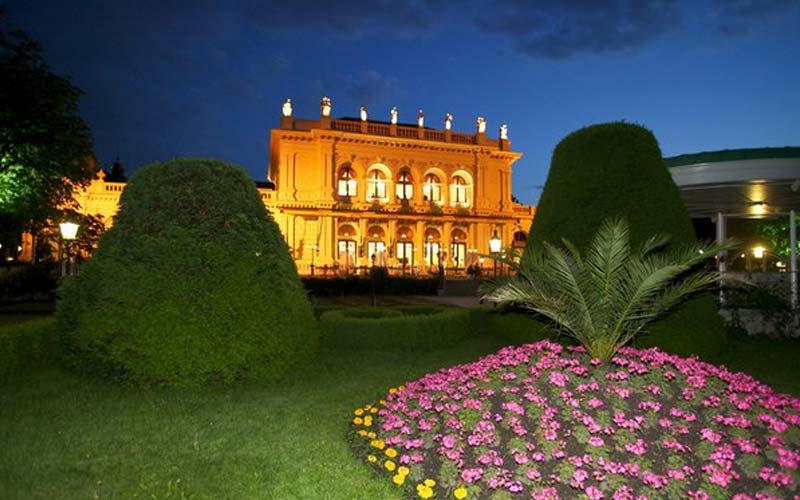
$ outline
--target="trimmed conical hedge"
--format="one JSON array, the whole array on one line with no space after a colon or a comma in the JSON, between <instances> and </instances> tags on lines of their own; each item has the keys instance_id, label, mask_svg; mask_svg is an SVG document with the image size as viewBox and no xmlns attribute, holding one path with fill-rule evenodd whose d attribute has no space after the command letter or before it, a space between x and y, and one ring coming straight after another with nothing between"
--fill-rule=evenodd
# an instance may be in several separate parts
<instances>
[{"instance_id":1,"label":"trimmed conical hedge","mask_svg":"<svg viewBox=\"0 0 800 500\"><path fill-rule=\"evenodd\" d=\"M671 235L671 244L687 243L695 239L691 221L676 186L663 162L660 148L652 132L641 126L620 121L589 126L571 133L558 144L554 150L549 173L528 238L528 249L540 247L544 241L559 244L564 237L581 249L586 247L602 221L612 216L623 217L629 222L632 245L637 245L656 232ZM637 345L656 345L682 355L696 354L703 355L711 354L719 348L724 332L715 301L709 293L689 301L649 328L649 333L636 341Z\"/></svg>"},{"instance_id":2,"label":"trimmed conical hedge","mask_svg":"<svg viewBox=\"0 0 800 500\"><path fill-rule=\"evenodd\" d=\"M308 358L317 344L316 320L280 231L266 210L252 181L243 169L215 160L199 159L180 159L143 167L131 177L121 197L120 209L113 226L101 238L97 252L78 277L64 286L57 312L67 350L74 362L85 369L139 382L190 385L213 381L227 382L238 378L275 378L283 374L292 366Z\"/></svg>"}]
</instances>

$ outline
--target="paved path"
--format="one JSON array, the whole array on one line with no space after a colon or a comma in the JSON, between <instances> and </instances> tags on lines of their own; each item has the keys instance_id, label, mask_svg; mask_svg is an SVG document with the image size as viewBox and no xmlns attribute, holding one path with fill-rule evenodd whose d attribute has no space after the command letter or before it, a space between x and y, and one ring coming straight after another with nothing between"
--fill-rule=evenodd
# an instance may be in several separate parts
<instances>
[{"instance_id":1,"label":"paved path","mask_svg":"<svg viewBox=\"0 0 800 500\"><path fill-rule=\"evenodd\" d=\"M409 296L376 296L376 304L379 306L438 304L457 307L465 307L467 308L480 306L479 297L456 297L438 296L413 295ZM344 306L361 306L370 304L370 295L360 295L356 296L350 295L348 296L320 297L316 300L320 305L327 306L335 305Z\"/></svg>"}]
</instances>

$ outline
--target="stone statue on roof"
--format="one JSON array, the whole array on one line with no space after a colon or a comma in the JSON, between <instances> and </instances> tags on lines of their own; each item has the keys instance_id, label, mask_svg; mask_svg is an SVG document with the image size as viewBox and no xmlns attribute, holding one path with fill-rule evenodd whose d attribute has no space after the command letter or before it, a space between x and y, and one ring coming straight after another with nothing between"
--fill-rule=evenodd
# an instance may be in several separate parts
<instances>
[{"instance_id":1,"label":"stone statue on roof","mask_svg":"<svg viewBox=\"0 0 800 500\"><path fill-rule=\"evenodd\" d=\"M292 115L292 106L291 99L287 98L282 107L282 115L285 117L291 117Z\"/></svg>"},{"instance_id":2,"label":"stone statue on roof","mask_svg":"<svg viewBox=\"0 0 800 500\"><path fill-rule=\"evenodd\" d=\"M485 134L486 128L486 121L484 117L478 116L476 122L477 132L480 134Z\"/></svg>"},{"instance_id":3,"label":"stone statue on roof","mask_svg":"<svg viewBox=\"0 0 800 500\"><path fill-rule=\"evenodd\" d=\"M360 109L360 117L361 121L367 121L367 109L365 106L361 106Z\"/></svg>"},{"instance_id":4,"label":"stone statue on roof","mask_svg":"<svg viewBox=\"0 0 800 500\"><path fill-rule=\"evenodd\" d=\"M324 96L322 99L320 106L321 111L321 115L328 118L331 114L332 105L330 97Z\"/></svg>"},{"instance_id":5,"label":"stone statue on roof","mask_svg":"<svg viewBox=\"0 0 800 500\"><path fill-rule=\"evenodd\" d=\"M398 112L397 107L392 107L390 111L391 120L391 124L397 124L398 118Z\"/></svg>"},{"instance_id":6,"label":"stone statue on roof","mask_svg":"<svg viewBox=\"0 0 800 500\"><path fill-rule=\"evenodd\" d=\"M417 116L417 122L419 127L424 127L424 114L422 109L419 109Z\"/></svg>"},{"instance_id":7,"label":"stone statue on roof","mask_svg":"<svg viewBox=\"0 0 800 500\"><path fill-rule=\"evenodd\" d=\"M502 124L500 127L499 131L499 135L501 140L507 140L508 138L508 129L507 124Z\"/></svg>"},{"instance_id":8,"label":"stone statue on roof","mask_svg":"<svg viewBox=\"0 0 800 500\"><path fill-rule=\"evenodd\" d=\"M453 117L450 113L446 113L444 123L445 130L451 130L452 126Z\"/></svg>"}]
</instances>

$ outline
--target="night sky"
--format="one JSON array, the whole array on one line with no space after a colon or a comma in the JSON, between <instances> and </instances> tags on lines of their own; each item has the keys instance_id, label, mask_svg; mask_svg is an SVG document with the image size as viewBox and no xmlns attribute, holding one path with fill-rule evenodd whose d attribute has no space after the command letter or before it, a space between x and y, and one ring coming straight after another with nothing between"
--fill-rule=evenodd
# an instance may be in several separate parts
<instances>
[{"instance_id":1,"label":"night sky","mask_svg":"<svg viewBox=\"0 0 800 500\"><path fill-rule=\"evenodd\" d=\"M425 109L426 125L441 128L445 112L453 113L455 131L473 132L476 116L486 116L489 134L496 137L499 124L506 121L513 147L526 155L514 165L513 191L523 202L536 203L547 174L552 148L569 131L597 122L620 120L644 124L655 132L665 156L728 148L800 145L800 0L718 0L675 2L667 0L458 0L363 0L345 3L325 0L287 0L277 3L250 1L88 1L6 2L9 24L28 32L43 45L47 62L56 73L69 76L84 92L80 112L93 131L97 159L108 168L118 152L128 173L146 163L181 156L217 157L244 166L257 181L265 178L270 127L277 128L283 99L292 98L296 118L317 118L322 95L332 97L334 117L357 116L359 105L367 105L371 119L388 120L390 107L398 106L401 122L413 122L418 107Z\"/></svg>"}]
</instances>

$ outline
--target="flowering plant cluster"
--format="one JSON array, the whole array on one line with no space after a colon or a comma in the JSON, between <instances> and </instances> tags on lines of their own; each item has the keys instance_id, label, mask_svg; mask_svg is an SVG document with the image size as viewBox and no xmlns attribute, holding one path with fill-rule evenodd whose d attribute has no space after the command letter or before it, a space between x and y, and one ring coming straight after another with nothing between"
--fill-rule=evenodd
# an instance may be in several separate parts
<instances>
[{"instance_id":1,"label":"flowering plant cluster","mask_svg":"<svg viewBox=\"0 0 800 500\"><path fill-rule=\"evenodd\" d=\"M535 344L507 348L469 364L444 369L390 391L381 402L356 409L352 419L352 439L356 452L412 498L461 499L467 498L551 500L555 499L636 500L667 498L758 500L800 499L800 398L778 394L749 376L691 358L685 359L653 349L622 348L607 364L589 356L583 347L564 347L546 340Z\"/></svg>"}]
</instances>

